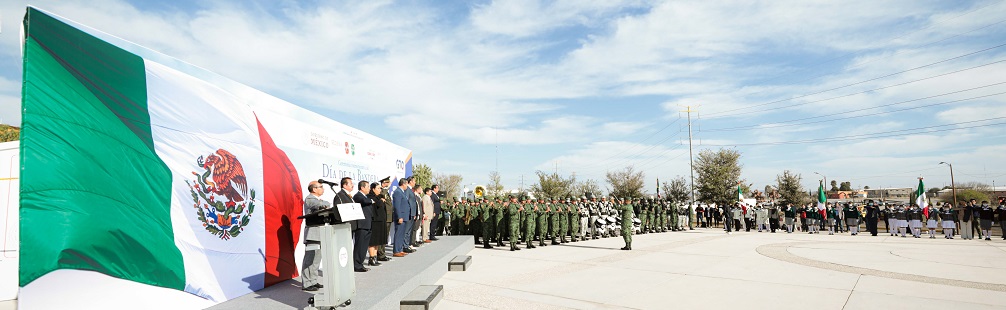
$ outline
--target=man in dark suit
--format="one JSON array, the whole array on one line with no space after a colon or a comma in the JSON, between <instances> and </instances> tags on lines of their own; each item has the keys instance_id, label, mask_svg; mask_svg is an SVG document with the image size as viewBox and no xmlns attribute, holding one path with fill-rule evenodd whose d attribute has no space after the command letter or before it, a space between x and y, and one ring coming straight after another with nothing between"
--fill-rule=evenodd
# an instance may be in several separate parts
<instances>
[{"instance_id":1,"label":"man in dark suit","mask_svg":"<svg viewBox=\"0 0 1006 310\"><path fill-rule=\"evenodd\" d=\"M407 181L400 178L398 186L394 191L392 195L392 203L394 211L393 216L393 221L395 229L393 248L393 257L403 257L407 255L404 251L406 243L406 231L412 228L408 226L411 210L406 193L407 187Z\"/></svg>"},{"instance_id":2,"label":"man in dark suit","mask_svg":"<svg viewBox=\"0 0 1006 310\"><path fill-rule=\"evenodd\" d=\"M406 232L406 246L404 250L408 254L416 251L413 247L416 243L416 237L419 226L418 221L420 218L419 198L416 193L416 180L411 176L408 180L408 191L405 193L407 197L410 208L410 221L409 228Z\"/></svg>"},{"instance_id":3,"label":"man in dark suit","mask_svg":"<svg viewBox=\"0 0 1006 310\"><path fill-rule=\"evenodd\" d=\"M348 177L342 178L340 183L341 189L336 195L333 202L334 207L340 204L349 203L354 203L352 197L349 193L353 191L353 186L352 179ZM350 223L351 231L355 233L358 228L358 224L356 220L348 221L349 225ZM341 215L336 212L337 220L338 222L342 222Z\"/></svg>"},{"instance_id":4,"label":"man in dark suit","mask_svg":"<svg viewBox=\"0 0 1006 310\"><path fill-rule=\"evenodd\" d=\"M358 185L359 190L353 197L354 202L360 204L364 218L357 221L359 226L354 235L354 268L356 272L365 272L370 270L364 266L364 261L366 260L370 242L373 217L373 207L374 201L367 197L370 192L369 182L365 181L360 181Z\"/></svg>"},{"instance_id":5,"label":"man in dark suit","mask_svg":"<svg viewBox=\"0 0 1006 310\"><path fill-rule=\"evenodd\" d=\"M439 230L439 220L438 216L442 213L440 198L438 194L439 190L439 186L435 184L431 188L432 192L431 195L431 199L433 203L433 214L429 215L430 221L430 233L429 240L437 241L436 235Z\"/></svg>"}]
</instances>

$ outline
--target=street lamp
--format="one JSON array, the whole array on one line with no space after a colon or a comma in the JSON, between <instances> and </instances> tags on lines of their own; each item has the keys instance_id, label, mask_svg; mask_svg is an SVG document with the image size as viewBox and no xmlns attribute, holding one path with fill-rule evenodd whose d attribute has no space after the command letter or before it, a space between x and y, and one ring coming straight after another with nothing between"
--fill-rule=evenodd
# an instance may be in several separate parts
<instances>
[{"instance_id":1,"label":"street lamp","mask_svg":"<svg viewBox=\"0 0 1006 310\"><path fill-rule=\"evenodd\" d=\"M826 185L824 186L829 186L826 184L829 184L827 180L827 177L824 175L820 173L816 172L813 173L821 176L824 178L824 182ZM826 191L827 193L827 190Z\"/></svg>"},{"instance_id":2,"label":"street lamp","mask_svg":"<svg viewBox=\"0 0 1006 310\"><path fill-rule=\"evenodd\" d=\"M949 166L950 168L951 179L952 187L953 201L954 205L958 208L961 206L957 206L958 200L957 202L956 189L956 185L954 181L954 178L952 164L945 162L941 162L938 164L945 164Z\"/></svg>"}]
</instances>

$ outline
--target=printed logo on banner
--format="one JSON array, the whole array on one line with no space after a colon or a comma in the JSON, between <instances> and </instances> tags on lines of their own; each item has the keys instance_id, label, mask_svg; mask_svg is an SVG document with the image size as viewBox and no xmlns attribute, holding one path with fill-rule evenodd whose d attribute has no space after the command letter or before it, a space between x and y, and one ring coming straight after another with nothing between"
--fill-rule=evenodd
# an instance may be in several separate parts
<instances>
[{"instance_id":1,"label":"printed logo on banner","mask_svg":"<svg viewBox=\"0 0 1006 310\"><path fill-rule=\"evenodd\" d=\"M330 144L336 144L337 142L329 139L326 135L314 132L309 133L309 141L310 145L311 145L326 149L330 148Z\"/></svg>"},{"instance_id":2,"label":"printed logo on banner","mask_svg":"<svg viewBox=\"0 0 1006 310\"><path fill-rule=\"evenodd\" d=\"M350 154L350 144L349 142L345 142L345 152L347 155Z\"/></svg>"},{"instance_id":3,"label":"printed logo on banner","mask_svg":"<svg viewBox=\"0 0 1006 310\"><path fill-rule=\"evenodd\" d=\"M197 219L201 221L206 231L225 240L238 236L249 223L255 207L254 203L256 192L248 187L244 170L239 160L231 153L223 149L219 149L207 156L199 156L196 161L197 167L204 169L203 173L193 172L194 178L193 182L185 181L189 187L197 214Z\"/></svg>"},{"instance_id":4,"label":"printed logo on banner","mask_svg":"<svg viewBox=\"0 0 1006 310\"><path fill-rule=\"evenodd\" d=\"M405 162L401 160L396 160L396 162L395 164L397 169L401 172L405 170Z\"/></svg>"}]
</instances>

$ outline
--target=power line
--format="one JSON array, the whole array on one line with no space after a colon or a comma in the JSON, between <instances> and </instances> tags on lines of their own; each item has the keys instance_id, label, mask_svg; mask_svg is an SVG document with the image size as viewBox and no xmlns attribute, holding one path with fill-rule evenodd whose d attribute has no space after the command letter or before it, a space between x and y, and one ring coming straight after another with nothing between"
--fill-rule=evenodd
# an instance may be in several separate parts
<instances>
[{"instance_id":1,"label":"power line","mask_svg":"<svg viewBox=\"0 0 1006 310\"><path fill-rule=\"evenodd\" d=\"M871 138L877 138L892 137L925 133L933 133L953 130L985 127L1001 125L1006 125L1006 122L961 127L937 130L931 130L919 132L912 132L908 133L887 135L886 134L909 131L913 131L959 125L969 123L981 122L995 120L1006 119L1006 117L996 117L987 119L964 122L930 126L906 129L882 132L845 136L826 138L785 141L758 143L732 144L728 145L702 144L706 146L747 146L770 145L800 144L829 142L835 142Z\"/></svg>"},{"instance_id":2,"label":"power line","mask_svg":"<svg viewBox=\"0 0 1006 310\"><path fill-rule=\"evenodd\" d=\"M817 121L796 123L800 121L823 118L840 114L859 112L891 106L949 95L1000 85L1006 84L1006 81L972 88L930 96L908 100L872 107L845 111L838 113L829 114L764 124L712 129L703 131L713 132L745 130L748 129L770 129L794 126L837 121L864 117L875 116L918 109L984 98L1006 94L1006 92L1002 92L991 94L967 98L936 103L894 110L861 115L849 116Z\"/></svg>"},{"instance_id":3,"label":"power line","mask_svg":"<svg viewBox=\"0 0 1006 310\"><path fill-rule=\"evenodd\" d=\"M722 115L723 113L735 111L746 110L773 104L790 101L832 91L846 88L878 80L929 67L939 64L974 55L982 53L1006 46L1006 42L1001 44L961 55L956 56L920 66L915 67L897 72L860 81L811 93L788 98L733 109L711 113L713 115L722 114L710 118L722 118L744 114L745 113L734 113Z\"/></svg>"},{"instance_id":4,"label":"power line","mask_svg":"<svg viewBox=\"0 0 1006 310\"><path fill-rule=\"evenodd\" d=\"M885 42L889 42L903 38L948 21L962 17L981 10L993 5L997 3L993 2L991 3L956 16L950 17L916 30L888 40ZM1005 19L987 25L972 29L968 31L960 33L935 41L930 42L917 47L922 48L968 34L980 30L997 25L1006 21ZM827 64L857 53L855 52L849 52L841 55L836 56L812 66L796 71L798 72L819 67L820 65ZM899 51L883 57L879 57L869 61L863 62L847 68L847 69L856 68L875 61L892 57L905 52L905 50L899 50ZM782 73L769 78L766 82L777 80L778 78L791 74L789 73ZM811 77L812 78L817 78L827 75L824 73ZM766 90L762 90L748 95L763 93ZM805 78L801 80L808 80L809 78Z\"/></svg>"}]
</instances>

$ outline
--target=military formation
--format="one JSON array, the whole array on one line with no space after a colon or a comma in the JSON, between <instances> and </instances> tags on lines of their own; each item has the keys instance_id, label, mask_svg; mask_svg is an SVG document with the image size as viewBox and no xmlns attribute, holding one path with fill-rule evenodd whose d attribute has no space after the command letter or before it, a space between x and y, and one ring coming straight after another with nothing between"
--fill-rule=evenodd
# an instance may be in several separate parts
<instances>
[{"instance_id":1,"label":"military formation","mask_svg":"<svg viewBox=\"0 0 1006 310\"><path fill-rule=\"evenodd\" d=\"M688 229L689 222L678 220L689 213L688 209L674 206L668 201L653 198L641 199L583 197L577 198L537 198L509 196L503 197L453 200L444 206L446 212L450 214L447 226L448 233L455 235L473 235L475 243L487 248L508 246L511 251L521 250L519 245L523 244L528 249L579 241L621 236L625 242L624 250L631 250L631 235L636 234L656 233Z\"/></svg>"}]
</instances>

